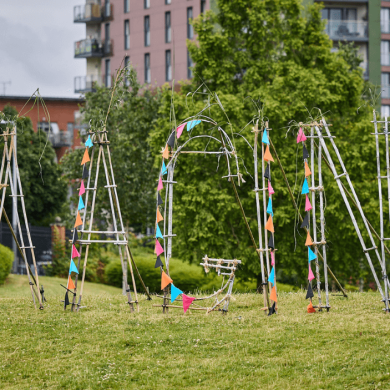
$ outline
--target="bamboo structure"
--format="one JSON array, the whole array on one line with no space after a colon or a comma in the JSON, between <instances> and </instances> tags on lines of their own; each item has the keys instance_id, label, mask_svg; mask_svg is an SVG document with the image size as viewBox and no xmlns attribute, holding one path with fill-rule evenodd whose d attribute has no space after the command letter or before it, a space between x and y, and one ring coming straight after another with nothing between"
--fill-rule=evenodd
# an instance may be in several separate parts
<instances>
[{"instance_id":1,"label":"bamboo structure","mask_svg":"<svg viewBox=\"0 0 390 390\"><path fill-rule=\"evenodd\" d=\"M40 310L44 308L41 295L39 293L39 279L35 254L30 232L26 211L19 169L17 161L16 136L16 126L14 122L3 122L0 123L13 126L10 132L8 127L1 135L4 139L4 146L0 172L0 190L2 190L0 209L0 221L3 214L5 215L8 224L11 229L12 234L17 247L21 253L24 261L28 278L34 306L36 308L35 296L37 297ZM17 231L19 235L20 243L18 241L15 233L10 224L4 209L4 205L7 187L10 187L14 210L16 221ZM25 226L27 237L27 245L25 245L18 210L18 199L20 199L20 203L23 215L23 221ZM27 259L27 254L26 249L30 250L30 252L34 267L35 279L32 274ZM13 159L13 165L11 169L11 159Z\"/></svg>"},{"instance_id":2,"label":"bamboo structure","mask_svg":"<svg viewBox=\"0 0 390 390\"><path fill-rule=\"evenodd\" d=\"M94 145L91 155L86 188L85 207L83 210L82 226L78 233L80 233L80 237L76 237L76 228L73 232L73 242L77 241L80 245L78 263L77 267L80 271L81 256L85 245L85 251L81 284L78 302L76 305L76 298L78 279L78 274L76 275L74 292L72 304L72 311L80 309L83 292L89 250L89 246L94 243L109 243L117 245L121 262L123 278L123 284L131 312L134 312L134 304L136 304L137 311L139 311L139 306L138 295L136 287L133 266L150 300L151 299L136 266L130 250L122 218L112 164L109 143L107 136L107 131L88 131ZM108 191L113 230L111 231L103 231L93 230L94 216L100 166L103 166L106 183L105 187ZM114 236L114 240L104 239L95 240L91 238L91 234L109 234ZM129 285L127 281L127 263L130 271L134 296L133 300ZM97 160L94 180L92 174L96 152L97 154ZM88 211L88 203L91 191L92 199L90 208Z\"/></svg>"}]
</instances>

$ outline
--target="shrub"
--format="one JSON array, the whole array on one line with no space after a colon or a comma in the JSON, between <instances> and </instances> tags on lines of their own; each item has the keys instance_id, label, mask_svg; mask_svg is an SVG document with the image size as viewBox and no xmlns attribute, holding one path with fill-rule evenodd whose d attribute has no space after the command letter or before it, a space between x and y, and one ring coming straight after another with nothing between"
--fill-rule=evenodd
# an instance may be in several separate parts
<instances>
[{"instance_id":1,"label":"shrub","mask_svg":"<svg viewBox=\"0 0 390 390\"><path fill-rule=\"evenodd\" d=\"M0 244L0 285L4 284L5 281L11 270L14 257L12 250Z\"/></svg>"}]
</instances>

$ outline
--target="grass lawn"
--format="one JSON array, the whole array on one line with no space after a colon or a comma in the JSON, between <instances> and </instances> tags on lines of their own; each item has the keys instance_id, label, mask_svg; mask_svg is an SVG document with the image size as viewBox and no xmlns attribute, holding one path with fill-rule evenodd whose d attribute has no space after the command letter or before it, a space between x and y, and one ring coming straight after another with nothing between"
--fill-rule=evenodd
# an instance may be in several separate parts
<instances>
[{"instance_id":1,"label":"grass lawn","mask_svg":"<svg viewBox=\"0 0 390 390\"><path fill-rule=\"evenodd\" d=\"M86 283L83 302L88 307L79 313L64 312L59 301L63 298L63 289L58 285L65 280L54 278L40 278L45 287L48 302L44 311L34 310L25 277L11 276L7 284L0 287L0 388L9 389L248 389L390 389L389 349L390 345L389 331L390 315L384 315L378 293L350 293L348 299L337 296L331 296L331 312L307 314L304 292L279 293L279 314L268 317L260 310L262 297L255 294L234 294L228 314L195 312L184 314L180 309L171 309L168 315L162 315L161 309L151 307L162 300L146 301L142 295L139 314L131 314L119 289Z\"/></svg>"}]
</instances>

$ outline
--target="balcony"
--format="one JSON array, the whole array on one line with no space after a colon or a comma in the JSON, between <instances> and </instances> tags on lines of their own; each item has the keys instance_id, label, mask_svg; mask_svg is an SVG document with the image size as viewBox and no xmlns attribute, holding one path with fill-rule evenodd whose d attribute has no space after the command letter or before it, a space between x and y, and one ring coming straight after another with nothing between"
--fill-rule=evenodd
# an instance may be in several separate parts
<instances>
[{"instance_id":1,"label":"balcony","mask_svg":"<svg viewBox=\"0 0 390 390\"><path fill-rule=\"evenodd\" d=\"M72 138L73 138L71 133L67 131L62 131L55 133L51 132L48 134L48 138L54 148L67 147L71 146L72 144Z\"/></svg>"},{"instance_id":2,"label":"balcony","mask_svg":"<svg viewBox=\"0 0 390 390\"><path fill-rule=\"evenodd\" d=\"M97 75L90 75L86 76L79 76L74 78L74 92L76 93L80 93L95 92L96 90L95 86L98 84L99 80Z\"/></svg>"},{"instance_id":3,"label":"balcony","mask_svg":"<svg viewBox=\"0 0 390 390\"><path fill-rule=\"evenodd\" d=\"M99 57L103 57L112 56L113 51L113 47L112 40L103 41L94 38L92 39L86 39L75 42L74 47L74 58L84 58Z\"/></svg>"},{"instance_id":4,"label":"balcony","mask_svg":"<svg viewBox=\"0 0 390 390\"><path fill-rule=\"evenodd\" d=\"M103 19L102 11L100 5L98 4L84 4L86 5L75 6L74 9L74 23L101 23Z\"/></svg>"},{"instance_id":5,"label":"balcony","mask_svg":"<svg viewBox=\"0 0 390 390\"><path fill-rule=\"evenodd\" d=\"M108 21L113 20L113 5L109 3L105 3L105 5L101 7L102 16L104 21Z\"/></svg>"},{"instance_id":6,"label":"balcony","mask_svg":"<svg viewBox=\"0 0 390 390\"><path fill-rule=\"evenodd\" d=\"M365 21L359 21L337 20L327 20L325 31L329 36L332 40L361 41L368 41L368 23Z\"/></svg>"}]
</instances>

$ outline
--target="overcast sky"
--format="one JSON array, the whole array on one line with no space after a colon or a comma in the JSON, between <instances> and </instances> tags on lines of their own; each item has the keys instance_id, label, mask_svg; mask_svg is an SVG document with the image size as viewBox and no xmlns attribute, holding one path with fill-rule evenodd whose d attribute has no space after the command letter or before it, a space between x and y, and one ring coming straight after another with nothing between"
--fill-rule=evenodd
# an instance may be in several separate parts
<instances>
[{"instance_id":1,"label":"overcast sky","mask_svg":"<svg viewBox=\"0 0 390 390\"><path fill-rule=\"evenodd\" d=\"M86 59L74 59L73 43L85 37L85 24L73 24L73 6L84 4L86 0L0 0L0 82L11 81L11 85L6 85L6 95L15 95L30 96L38 87L42 96L71 97L75 96L73 88L75 76L82 76L86 74ZM4 94L2 82L0 84L0 95Z\"/></svg>"}]
</instances>

